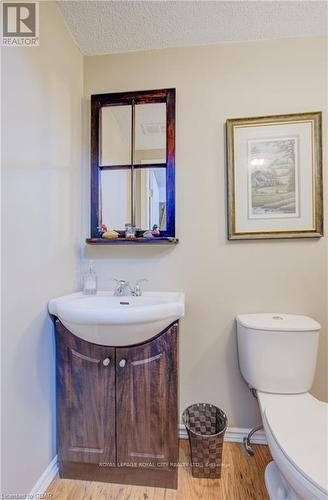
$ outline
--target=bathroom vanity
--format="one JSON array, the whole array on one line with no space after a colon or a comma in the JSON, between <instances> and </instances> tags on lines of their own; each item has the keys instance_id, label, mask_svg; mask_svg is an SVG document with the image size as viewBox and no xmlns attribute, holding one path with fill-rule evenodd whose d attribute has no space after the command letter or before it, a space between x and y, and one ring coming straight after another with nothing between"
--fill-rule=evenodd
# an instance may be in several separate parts
<instances>
[{"instance_id":1,"label":"bathroom vanity","mask_svg":"<svg viewBox=\"0 0 328 500\"><path fill-rule=\"evenodd\" d=\"M121 328L121 343L124 343L124 324L108 325L108 331L104 320L103 343L87 341L85 331L81 334L78 326L74 334L67 327L68 317L73 318L72 311L87 310L89 304L105 299L116 307L108 305L109 316L115 317L112 309L122 309L122 321L127 322L128 314L132 317L142 309L159 310L157 302L164 299L148 298L149 306L138 307L138 297L112 297L108 291L99 296L91 298L76 294L51 301L48 308L55 318L56 346L57 415L57 440L59 471L61 477L172 488L177 488L178 436L178 320L183 314L184 304L175 302L175 309L180 305L181 312L172 313L173 301L161 304L166 310L168 326L155 335L147 334L148 339L129 345L107 345L114 337L115 330ZM93 304L93 315L89 306L89 318L100 314ZM133 332L133 325L125 323L126 332ZM162 294L169 296L178 300L179 294ZM90 331L96 326L90 322ZM140 297L141 301L147 301L147 297ZM71 323L73 330L78 323ZM60 317L64 318L65 327ZM135 325L136 334L139 328Z\"/></svg>"}]
</instances>

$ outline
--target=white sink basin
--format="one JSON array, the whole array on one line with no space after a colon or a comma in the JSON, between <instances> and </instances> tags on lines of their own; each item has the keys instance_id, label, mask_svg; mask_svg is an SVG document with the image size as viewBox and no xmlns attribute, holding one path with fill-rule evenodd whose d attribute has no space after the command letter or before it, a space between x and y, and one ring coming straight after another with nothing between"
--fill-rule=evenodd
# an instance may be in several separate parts
<instances>
[{"instance_id":1,"label":"white sink basin","mask_svg":"<svg viewBox=\"0 0 328 500\"><path fill-rule=\"evenodd\" d=\"M92 296L85 295L80 292L53 299L49 303L48 308L50 313L58 317L68 330L80 338L93 343L111 346L122 346L135 344L146 341L161 332L173 322L184 316L184 294L172 292L144 292L141 297L128 296L118 297L109 292L104 291Z\"/></svg>"}]
</instances>

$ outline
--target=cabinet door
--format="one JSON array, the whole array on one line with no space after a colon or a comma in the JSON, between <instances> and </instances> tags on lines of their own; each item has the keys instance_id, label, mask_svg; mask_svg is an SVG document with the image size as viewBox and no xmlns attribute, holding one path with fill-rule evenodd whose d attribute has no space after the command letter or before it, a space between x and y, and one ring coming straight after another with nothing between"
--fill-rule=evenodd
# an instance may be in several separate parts
<instances>
[{"instance_id":1,"label":"cabinet door","mask_svg":"<svg viewBox=\"0 0 328 500\"><path fill-rule=\"evenodd\" d=\"M73 335L57 319L56 324L56 343L57 409L57 433L58 455L59 461L67 461L91 463L97 463L101 462L114 463L116 458L115 441L115 349L90 343L82 340Z\"/></svg>"},{"instance_id":2,"label":"cabinet door","mask_svg":"<svg viewBox=\"0 0 328 500\"><path fill-rule=\"evenodd\" d=\"M148 343L131 347L116 349L116 389L117 437L117 458L118 464L135 464L139 467L141 463L146 467L174 468L172 464L178 460L177 411L177 345L178 325L174 324L161 335Z\"/></svg>"}]
</instances>

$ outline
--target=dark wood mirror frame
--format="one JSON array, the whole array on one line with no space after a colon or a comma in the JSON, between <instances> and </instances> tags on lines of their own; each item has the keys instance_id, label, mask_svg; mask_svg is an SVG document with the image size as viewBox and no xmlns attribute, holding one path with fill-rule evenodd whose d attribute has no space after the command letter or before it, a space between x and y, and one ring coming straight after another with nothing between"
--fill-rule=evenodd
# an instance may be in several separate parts
<instances>
[{"instance_id":1,"label":"dark wood mirror frame","mask_svg":"<svg viewBox=\"0 0 328 500\"><path fill-rule=\"evenodd\" d=\"M86 239L87 243L98 244L169 243L177 243L178 241L175 237L175 89L162 89L158 90L100 94L91 95L91 238ZM160 230L160 236L152 238L144 238L138 235L136 239L130 240L124 238L124 232L120 230L120 238L113 240L107 240L101 237L101 222L100 174L101 170L122 169L154 168L166 168L166 198L167 202L166 219L166 230ZM166 103L166 163L151 164L107 165L101 165L99 140L100 136L100 111L102 107L124 105L131 105L133 109L136 104L151 104L154 103ZM132 112L132 132L134 129L134 112Z\"/></svg>"}]
</instances>

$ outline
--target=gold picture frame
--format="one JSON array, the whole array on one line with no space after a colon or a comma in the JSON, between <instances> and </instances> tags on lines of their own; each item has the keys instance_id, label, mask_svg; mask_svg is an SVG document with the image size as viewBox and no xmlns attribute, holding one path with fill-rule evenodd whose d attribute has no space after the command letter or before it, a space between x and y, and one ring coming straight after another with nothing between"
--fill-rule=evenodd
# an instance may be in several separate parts
<instances>
[{"instance_id":1,"label":"gold picture frame","mask_svg":"<svg viewBox=\"0 0 328 500\"><path fill-rule=\"evenodd\" d=\"M308 112L306 113L230 119L226 120L228 207L228 240L245 239L310 238L323 237L323 192L322 169L322 112Z\"/></svg>"}]
</instances>

